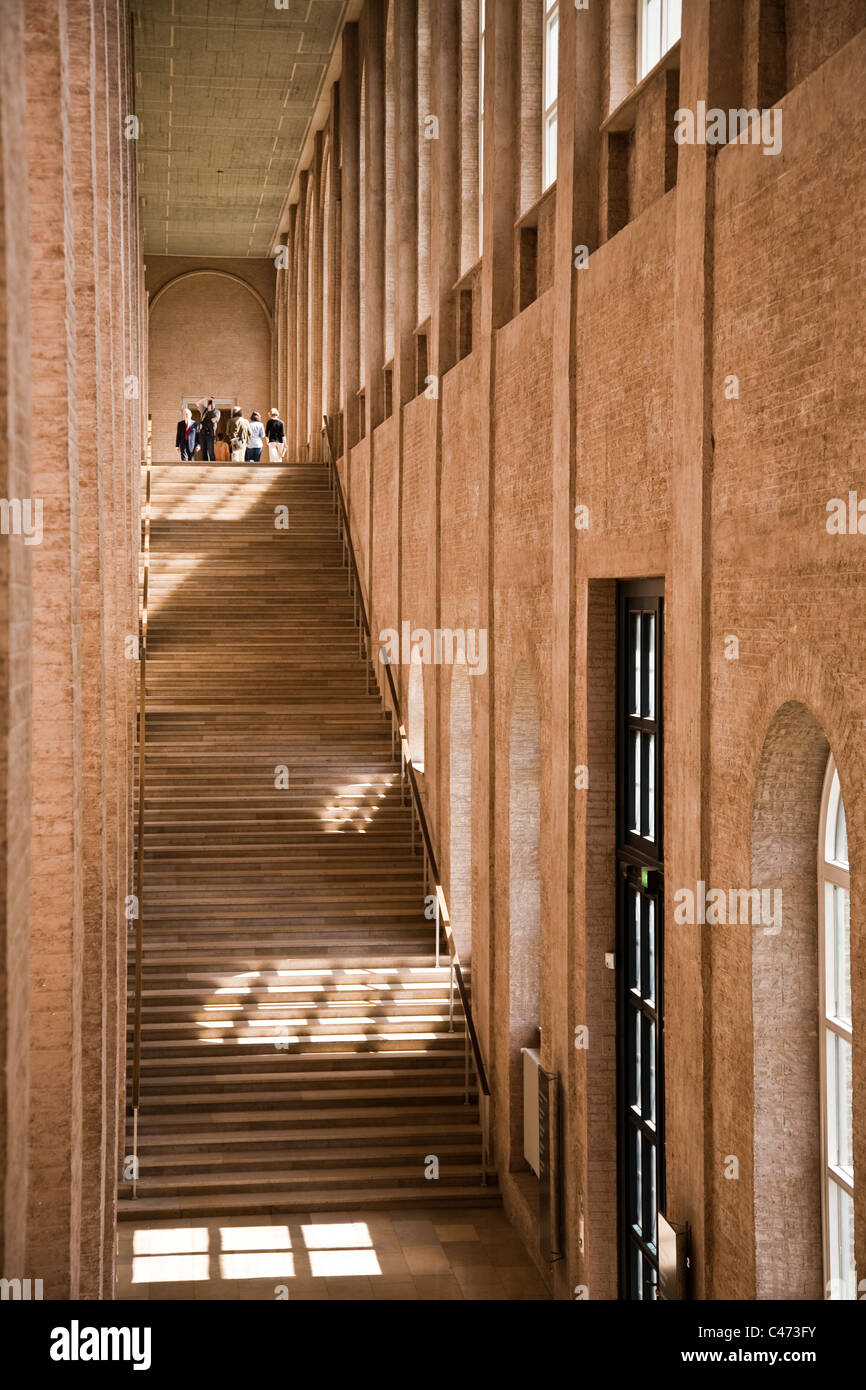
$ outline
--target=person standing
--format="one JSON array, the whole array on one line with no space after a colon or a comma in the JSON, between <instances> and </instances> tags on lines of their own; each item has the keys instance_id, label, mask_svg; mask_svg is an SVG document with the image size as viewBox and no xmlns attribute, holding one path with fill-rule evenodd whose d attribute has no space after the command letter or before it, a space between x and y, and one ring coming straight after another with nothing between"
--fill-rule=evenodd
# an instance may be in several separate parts
<instances>
[{"instance_id":1,"label":"person standing","mask_svg":"<svg viewBox=\"0 0 866 1390\"><path fill-rule=\"evenodd\" d=\"M250 433L245 455L245 461L258 463L261 457L265 434L265 428L261 421L260 414L255 410L251 415L249 426Z\"/></svg>"},{"instance_id":2,"label":"person standing","mask_svg":"<svg viewBox=\"0 0 866 1390\"><path fill-rule=\"evenodd\" d=\"M220 412L214 405L213 398L208 398L205 409L202 414L200 425L200 441L202 458L206 460L215 461L214 445L217 427L220 419Z\"/></svg>"},{"instance_id":3,"label":"person standing","mask_svg":"<svg viewBox=\"0 0 866 1390\"><path fill-rule=\"evenodd\" d=\"M190 408L184 408L183 417L178 423L176 433L176 448L179 452L182 461L188 461L194 458L198 437L198 424L193 420Z\"/></svg>"},{"instance_id":4,"label":"person standing","mask_svg":"<svg viewBox=\"0 0 866 1390\"><path fill-rule=\"evenodd\" d=\"M232 462L243 462L250 435L250 424L243 416L241 406L235 406L232 411L232 415L228 431L228 441L231 451Z\"/></svg>"},{"instance_id":5,"label":"person standing","mask_svg":"<svg viewBox=\"0 0 866 1390\"><path fill-rule=\"evenodd\" d=\"M271 408L265 430L265 435L269 448L269 462L280 462L285 456L286 449L285 442L285 427L276 408Z\"/></svg>"}]
</instances>

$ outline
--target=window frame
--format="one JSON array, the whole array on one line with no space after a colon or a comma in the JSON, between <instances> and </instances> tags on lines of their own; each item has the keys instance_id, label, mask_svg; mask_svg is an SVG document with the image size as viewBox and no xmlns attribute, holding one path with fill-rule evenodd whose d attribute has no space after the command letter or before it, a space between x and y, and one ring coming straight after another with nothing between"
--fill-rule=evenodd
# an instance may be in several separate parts
<instances>
[{"instance_id":1,"label":"window frame","mask_svg":"<svg viewBox=\"0 0 866 1390\"><path fill-rule=\"evenodd\" d=\"M850 914L850 870L828 853L828 838L832 834L835 848L836 823L840 803L844 812L844 800L835 760L831 754L828 759L822 792L819 826L817 864L819 971L819 1041L821 1192L823 1275L825 1291L831 1288L832 1276L830 1202L831 1185L835 1184L854 1201L854 1179L845 1170L829 1161L830 1103L827 1053L829 1035L841 1037L851 1045L853 1058L853 1024L830 1013L828 1006L828 970L826 888L828 884L847 890ZM857 1273L855 1265L852 1283L844 1299L857 1299ZM850 940L849 936L849 975L850 971Z\"/></svg>"},{"instance_id":2,"label":"window frame","mask_svg":"<svg viewBox=\"0 0 866 1390\"><path fill-rule=\"evenodd\" d=\"M542 73L541 96L541 192L545 194L557 179L557 147L554 143L552 169L549 164L549 148L548 133L551 120L555 120L558 128L558 75L559 14L560 6L559 0L541 0L543 13L542 18ZM556 27L557 57L556 89L552 100L548 105L547 96L550 29L555 21Z\"/></svg>"},{"instance_id":3,"label":"window frame","mask_svg":"<svg viewBox=\"0 0 866 1390\"><path fill-rule=\"evenodd\" d=\"M658 1215L666 1213L664 1015L664 908L663 765L664 719L663 682L665 593L664 579L620 580L617 587L616 794L617 1190L619 1297L624 1300L654 1301L647 1290L658 1288ZM633 832L629 810L632 800L627 743L632 729L654 733L653 836ZM650 994L630 982L629 969L636 940L631 929L630 903L654 902L654 977ZM647 1120L644 1113L647 1096L641 1075L641 1100L636 1109L629 1094L637 1072L630 1023L638 1016L654 1026L654 1119ZM635 669L631 640L631 615L653 615L653 664L641 662L641 711L645 695L652 705L652 715L634 714L630 698L631 674ZM653 1146L655 1159L655 1244L648 1241L644 1229L643 1175L637 1186L630 1141L633 1130ZM639 1231L630 1219L639 1193L642 1217ZM641 981L645 970L645 941L640 930ZM639 1283L634 1279L634 1263L639 1257L644 1274Z\"/></svg>"}]
</instances>

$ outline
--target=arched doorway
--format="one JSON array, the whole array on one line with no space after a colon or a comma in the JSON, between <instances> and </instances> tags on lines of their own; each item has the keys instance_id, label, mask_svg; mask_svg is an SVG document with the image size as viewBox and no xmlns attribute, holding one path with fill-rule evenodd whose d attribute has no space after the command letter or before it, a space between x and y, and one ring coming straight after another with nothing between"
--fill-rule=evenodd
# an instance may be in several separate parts
<instances>
[{"instance_id":1,"label":"arched doorway","mask_svg":"<svg viewBox=\"0 0 866 1390\"><path fill-rule=\"evenodd\" d=\"M753 927L752 966L754 1110L754 1183L756 1294L759 1299L823 1298L821 1220L821 1126L817 1032L819 952L816 863L822 791L829 750L827 737L806 705L790 700L777 711L766 734L758 774L752 820L752 888L782 891L782 930Z\"/></svg>"}]
</instances>

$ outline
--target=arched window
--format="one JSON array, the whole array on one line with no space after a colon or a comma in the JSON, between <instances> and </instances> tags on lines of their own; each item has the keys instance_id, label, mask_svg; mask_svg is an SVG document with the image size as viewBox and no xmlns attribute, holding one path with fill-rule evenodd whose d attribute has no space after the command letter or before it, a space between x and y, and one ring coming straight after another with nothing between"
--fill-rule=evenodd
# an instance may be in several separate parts
<instances>
[{"instance_id":1,"label":"arched window","mask_svg":"<svg viewBox=\"0 0 866 1390\"><path fill-rule=\"evenodd\" d=\"M425 757L425 731L423 669L420 650L416 645L411 652L408 694L408 737L411 760L416 772L423 773Z\"/></svg>"},{"instance_id":2,"label":"arched window","mask_svg":"<svg viewBox=\"0 0 866 1390\"><path fill-rule=\"evenodd\" d=\"M818 863L818 888L820 983L819 1037L822 1104L822 1198L825 1289L831 1299L856 1299L856 1277L854 1256L852 1031L850 939L850 878L845 811L838 774L832 755L827 764L821 808Z\"/></svg>"}]
</instances>

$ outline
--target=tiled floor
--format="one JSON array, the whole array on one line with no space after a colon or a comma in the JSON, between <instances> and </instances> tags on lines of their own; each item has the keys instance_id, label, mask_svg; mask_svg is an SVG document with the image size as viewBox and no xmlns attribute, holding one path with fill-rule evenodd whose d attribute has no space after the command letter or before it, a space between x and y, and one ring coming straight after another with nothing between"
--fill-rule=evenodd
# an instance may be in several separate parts
<instances>
[{"instance_id":1,"label":"tiled floor","mask_svg":"<svg viewBox=\"0 0 866 1390\"><path fill-rule=\"evenodd\" d=\"M545 1285L501 1209L361 1212L170 1221L122 1222L118 1234L118 1299L187 1299L410 1300L536 1300L549 1298Z\"/></svg>"}]
</instances>

